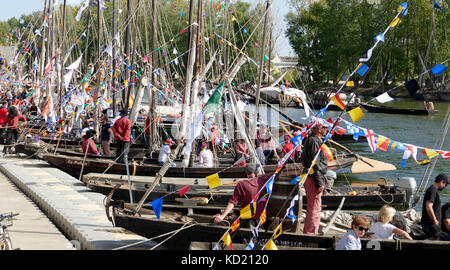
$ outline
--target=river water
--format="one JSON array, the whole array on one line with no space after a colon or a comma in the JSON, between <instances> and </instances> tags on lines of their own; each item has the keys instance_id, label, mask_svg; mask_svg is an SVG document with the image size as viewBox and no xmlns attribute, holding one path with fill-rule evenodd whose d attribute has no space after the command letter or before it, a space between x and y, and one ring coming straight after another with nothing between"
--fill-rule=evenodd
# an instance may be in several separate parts
<instances>
[{"instance_id":1,"label":"river water","mask_svg":"<svg viewBox=\"0 0 450 270\"><path fill-rule=\"evenodd\" d=\"M431 116L423 115L406 115L394 114L372 113L367 112L363 118L355 124L361 127L373 130L375 134L384 136L396 141L411 144L417 146L450 151L450 134L447 135L442 148L438 147L443 134L443 128L444 120L448 107L450 103L442 103L434 102L435 109L440 111L436 114ZM376 181L384 178L395 183L399 177L412 177L416 180L418 188L428 165L420 165L415 162L412 157L409 158L404 169L400 168L404 150L389 149L385 152L380 150L372 153L365 137L360 137L358 141L347 142L342 143L354 152L366 157L393 164L398 170L367 173L361 174L354 174L350 172L350 168L338 170L338 178L335 185L347 185L352 182L357 181ZM440 156L438 156L436 165L425 188L427 188L433 183L436 176L440 173L445 173L450 176L450 160L445 160ZM394 101L384 104L391 107L412 108L423 109L423 102L406 99L396 98ZM303 108L282 108L282 111L299 122L304 122L303 118L305 115ZM446 187L448 188L440 193L442 204L450 200L450 187ZM272 125L279 124L272 120L278 118L278 114L273 111L264 115L262 113L261 118L267 121L267 115L270 115ZM334 121L340 112L336 111L330 111L325 114L325 119L331 117ZM418 149L417 160L425 160L427 157L421 153L423 149ZM348 113L343 113L342 118L352 123L352 121ZM422 198L413 209L420 211L422 204ZM428 174L422 182L425 184ZM341 127L345 128L345 124L341 124ZM371 101L372 105L378 103ZM281 115L279 118L285 120Z\"/></svg>"}]
</instances>

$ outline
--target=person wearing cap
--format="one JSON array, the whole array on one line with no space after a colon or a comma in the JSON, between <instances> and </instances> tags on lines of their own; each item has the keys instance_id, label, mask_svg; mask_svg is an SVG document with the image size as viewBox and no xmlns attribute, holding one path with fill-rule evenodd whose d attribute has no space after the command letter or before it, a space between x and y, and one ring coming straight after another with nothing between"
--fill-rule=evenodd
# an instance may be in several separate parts
<instances>
[{"instance_id":1,"label":"person wearing cap","mask_svg":"<svg viewBox=\"0 0 450 270\"><path fill-rule=\"evenodd\" d=\"M125 160L128 159L128 154L130 142L131 121L128 118L128 113L126 109L122 109L120 113L121 118L116 121L113 125L112 129L114 134L115 139L117 143L116 156L117 162L121 163L125 163Z\"/></svg>"},{"instance_id":2,"label":"person wearing cap","mask_svg":"<svg viewBox=\"0 0 450 270\"><path fill-rule=\"evenodd\" d=\"M93 136L94 136L96 132L93 130L88 130L83 138L84 138L84 140L82 144L82 147L83 153L87 154L89 156L99 156L100 154L96 146Z\"/></svg>"},{"instance_id":3,"label":"person wearing cap","mask_svg":"<svg viewBox=\"0 0 450 270\"><path fill-rule=\"evenodd\" d=\"M160 149L158 159L158 163L161 167L162 166L167 162L171 151L170 147L174 144L174 141L170 138L168 138ZM170 166L175 167L175 163L172 162Z\"/></svg>"},{"instance_id":4,"label":"person wearing cap","mask_svg":"<svg viewBox=\"0 0 450 270\"><path fill-rule=\"evenodd\" d=\"M434 225L440 226L441 220L441 202L438 190L439 192L445 189L449 182L449 178L445 174L441 173L441 174L437 175L434 182L426 191L423 199L422 210L421 224L423 230L426 235L429 235L429 229Z\"/></svg>"},{"instance_id":5,"label":"person wearing cap","mask_svg":"<svg viewBox=\"0 0 450 270\"><path fill-rule=\"evenodd\" d=\"M327 184L327 180L325 176L328 169L328 160L325 154L321 151L313 167L314 173L310 173L304 183L304 185L306 192L307 202L307 211L305 220L303 233L308 234L318 234L318 231L320 223L320 216L322 205L321 196ZM304 166L302 174L308 173L308 171L312 164L323 142L323 137L326 135L328 126L317 121L316 123L312 128L310 135L303 141L303 149L301 157L303 166Z\"/></svg>"},{"instance_id":6,"label":"person wearing cap","mask_svg":"<svg viewBox=\"0 0 450 270\"><path fill-rule=\"evenodd\" d=\"M260 164L252 163L248 163L246 166L246 173L248 179L239 181L235 186L232 198L229 201L224 211L220 214L214 215L214 223L219 223L232 211L234 207L240 204L241 208L243 208L250 204L253 201L257 201L259 198L255 198L264 187L271 176L271 174L257 176L257 170ZM256 226L262 212L264 208L265 203L262 201L257 204L253 217L249 220L250 226ZM243 219L244 222L248 219Z\"/></svg>"},{"instance_id":7,"label":"person wearing cap","mask_svg":"<svg viewBox=\"0 0 450 270\"><path fill-rule=\"evenodd\" d=\"M199 156L199 161L198 165L204 167L208 167L210 168L214 166L214 157L212 151L208 149L207 144L206 142L202 142L201 146L201 150Z\"/></svg>"}]
</instances>

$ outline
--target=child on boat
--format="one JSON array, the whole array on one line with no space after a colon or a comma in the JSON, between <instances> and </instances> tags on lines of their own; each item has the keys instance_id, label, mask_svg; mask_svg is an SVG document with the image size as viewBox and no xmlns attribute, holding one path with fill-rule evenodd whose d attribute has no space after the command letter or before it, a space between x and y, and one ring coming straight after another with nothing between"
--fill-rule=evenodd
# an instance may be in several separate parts
<instances>
[{"instance_id":1,"label":"child on boat","mask_svg":"<svg viewBox=\"0 0 450 270\"><path fill-rule=\"evenodd\" d=\"M368 218L364 216L358 215L353 218L352 224L352 229L347 232L344 237L340 239L336 247L336 250L361 250L361 242L360 238L364 236L364 234L368 231L370 226L370 222Z\"/></svg>"},{"instance_id":2,"label":"child on boat","mask_svg":"<svg viewBox=\"0 0 450 270\"><path fill-rule=\"evenodd\" d=\"M370 227L370 231L375 233L370 237L374 238L387 239L393 239L394 234L400 235L409 240L413 240L411 236L407 232L400 229L390 223L393 219L395 215L396 211L392 206L384 205L380 210L378 215L377 222Z\"/></svg>"}]
</instances>

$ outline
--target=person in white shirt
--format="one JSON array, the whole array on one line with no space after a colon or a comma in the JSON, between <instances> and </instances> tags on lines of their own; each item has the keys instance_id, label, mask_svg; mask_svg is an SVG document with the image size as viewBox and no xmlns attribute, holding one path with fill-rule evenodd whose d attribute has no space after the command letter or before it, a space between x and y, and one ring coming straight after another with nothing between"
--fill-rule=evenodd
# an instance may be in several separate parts
<instances>
[{"instance_id":1,"label":"person in white shirt","mask_svg":"<svg viewBox=\"0 0 450 270\"><path fill-rule=\"evenodd\" d=\"M377 222L372 224L370 231L374 233L371 237L381 239L393 239L394 234L400 235L409 240L413 240L410 235L406 232L389 223L392 221L395 215L396 211L392 206L384 205L380 210L378 215Z\"/></svg>"},{"instance_id":2,"label":"person in white shirt","mask_svg":"<svg viewBox=\"0 0 450 270\"><path fill-rule=\"evenodd\" d=\"M168 138L160 149L158 159L158 163L161 167L163 165L167 162L171 151L170 146L173 145L174 141L169 138ZM171 166L175 168L175 164L172 162Z\"/></svg>"},{"instance_id":3,"label":"person in white shirt","mask_svg":"<svg viewBox=\"0 0 450 270\"><path fill-rule=\"evenodd\" d=\"M201 149L199 156L199 161L198 165L204 167L209 167L209 168L214 166L214 157L212 151L207 148L207 144L206 142L202 142L201 147L202 151Z\"/></svg>"}]
</instances>

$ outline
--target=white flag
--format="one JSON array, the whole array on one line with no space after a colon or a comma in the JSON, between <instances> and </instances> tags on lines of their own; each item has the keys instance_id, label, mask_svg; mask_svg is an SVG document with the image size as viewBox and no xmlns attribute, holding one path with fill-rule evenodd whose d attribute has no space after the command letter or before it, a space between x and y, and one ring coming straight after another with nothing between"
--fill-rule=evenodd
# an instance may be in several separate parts
<instances>
[{"instance_id":1,"label":"white flag","mask_svg":"<svg viewBox=\"0 0 450 270\"><path fill-rule=\"evenodd\" d=\"M67 89L69 85L72 78L72 76L74 71L75 70L71 69L64 75L64 79L65 89Z\"/></svg>"},{"instance_id":2,"label":"white flag","mask_svg":"<svg viewBox=\"0 0 450 270\"><path fill-rule=\"evenodd\" d=\"M81 62L83 54L81 54L79 58L73 63L68 67L65 69L72 70L77 69L79 66Z\"/></svg>"},{"instance_id":3,"label":"white flag","mask_svg":"<svg viewBox=\"0 0 450 270\"><path fill-rule=\"evenodd\" d=\"M77 14L76 19L76 21L80 21L82 13L88 6L89 5L89 1L84 1L80 7Z\"/></svg>"},{"instance_id":4,"label":"white flag","mask_svg":"<svg viewBox=\"0 0 450 270\"><path fill-rule=\"evenodd\" d=\"M361 58L360 57L359 62L365 62L369 61L372 55L373 48L372 48L368 50L367 53L367 58Z\"/></svg>"},{"instance_id":5,"label":"white flag","mask_svg":"<svg viewBox=\"0 0 450 270\"><path fill-rule=\"evenodd\" d=\"M386 92L382 94L381 95L376 97L376 100L381 103L384 103L389 102L394 100L393 98L389 96L387 92Z\"/></svg>"}]
</instances>

